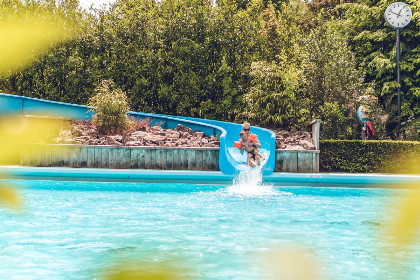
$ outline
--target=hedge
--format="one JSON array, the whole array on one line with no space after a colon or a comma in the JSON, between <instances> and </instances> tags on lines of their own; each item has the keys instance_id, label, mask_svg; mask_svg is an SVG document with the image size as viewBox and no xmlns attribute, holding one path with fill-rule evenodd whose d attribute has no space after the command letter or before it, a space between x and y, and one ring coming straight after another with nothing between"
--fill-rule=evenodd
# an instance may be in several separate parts
<instances>
[{"instance_id":1,"label":"hedge","mask_svg":"<svg viewBox=\"0 0 420 280\"><path fill-rule=\"evenodd\" d=\"M327 171L377 173L419 174L420 174L420 141L373 141L351 140L320 140L320 171Z\"/></svg>"}]
</instances>

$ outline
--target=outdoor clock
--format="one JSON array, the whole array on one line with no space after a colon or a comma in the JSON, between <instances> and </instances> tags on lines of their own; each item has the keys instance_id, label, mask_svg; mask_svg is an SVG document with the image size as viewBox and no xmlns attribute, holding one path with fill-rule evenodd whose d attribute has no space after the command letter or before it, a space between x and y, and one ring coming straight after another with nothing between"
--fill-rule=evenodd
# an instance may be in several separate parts
<instances>
[{"instance_id":1,"label":"outdoor clock","mask_svg":"<svg viewBox=\"0 0 420 280\"><path fill-rule=\"evenodd\" d=\"M387 8L385 12L385 18L386 20L392 27L397 28L402 28L406 26L410 21L412 16L412 12L409 6L408 6L404 3L400 2L396 2L391 4L387 7Z\"/></svg>"}]
</instances>

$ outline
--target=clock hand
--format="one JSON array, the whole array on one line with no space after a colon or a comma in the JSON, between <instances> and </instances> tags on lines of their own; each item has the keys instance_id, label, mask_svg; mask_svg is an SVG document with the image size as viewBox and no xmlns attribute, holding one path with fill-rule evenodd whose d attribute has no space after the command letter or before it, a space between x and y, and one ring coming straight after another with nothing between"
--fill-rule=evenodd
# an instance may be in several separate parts
<instances>
[{"instance_id":1,"label":"clock hand","mask_svg":"<svg viewBox=\"0 0 420 280\"><path fill-rule=\"evenodd\" d=\"M400 14L403 9L404 8L400 9L399 14L398 12L398 16L402 16Z\"/></svg>"},{"instance_id":2,"label":"clock hand","mask_svg":"<svg viewBox=\"0 0 420 280\"><path fill-rule=\"evenodd\" d=\"M397 15L397 18L401 16L401 15L396 13L392 11L389 11L389 12L394 14Z\"/></svg>"}]
</instances>

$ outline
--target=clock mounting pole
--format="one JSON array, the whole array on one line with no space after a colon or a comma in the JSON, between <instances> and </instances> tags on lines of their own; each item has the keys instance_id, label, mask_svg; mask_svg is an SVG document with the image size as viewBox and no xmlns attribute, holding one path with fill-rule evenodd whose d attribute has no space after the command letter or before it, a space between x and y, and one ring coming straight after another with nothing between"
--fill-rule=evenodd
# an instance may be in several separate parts
<instances>
[{"instance_id":1,"label":"clock mounting pole","mask_svg":"<svg viewBox=\"0 0 420 280\"><path fill-rule=\"evenodd\" d=\"M398 85L397 94L398 117L398 122L397 133L398 137L400 136L401 116L401 98L400 69L400 28L396 28L396 52L397 80Z\"/></svg>"},{"instance_id":2,"label":"clock mounting pole","mask_svg":"<svg viewBox=\"0 0 420 280\"><path fill-rule=\"evenodd\" d=\"M397 82L398 84L397 89L397 93L398 119L397 133L398 139L400 135L401 117L401 91L400 68L400 29L406 26L410 23L412 16L412 12L409 6L404 3L400 2L394 2L389 5L386 10L384 15L387 23L392 27L396 29L396 58Z\"/></svg>"}]
</instances>

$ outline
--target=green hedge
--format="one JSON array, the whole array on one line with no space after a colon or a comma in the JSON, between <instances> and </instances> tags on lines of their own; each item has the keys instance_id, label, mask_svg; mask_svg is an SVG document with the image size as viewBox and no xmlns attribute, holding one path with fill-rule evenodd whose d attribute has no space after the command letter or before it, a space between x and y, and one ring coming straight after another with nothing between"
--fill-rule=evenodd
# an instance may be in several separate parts
<instances>
[{"instance_id":1,"label":"green hedge","mask_svg":"<svg viewBox=\"0 0 420 280\"><path fill-rule=\"evenodd\" d=\"M351 140L320 140L320 171L327 171L356 172L366 172L412 174L420 174L420 141L373 141Z\"/></svg>"}]
</instances>

